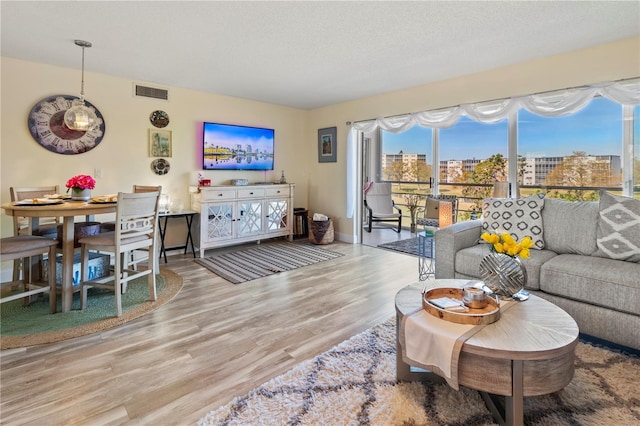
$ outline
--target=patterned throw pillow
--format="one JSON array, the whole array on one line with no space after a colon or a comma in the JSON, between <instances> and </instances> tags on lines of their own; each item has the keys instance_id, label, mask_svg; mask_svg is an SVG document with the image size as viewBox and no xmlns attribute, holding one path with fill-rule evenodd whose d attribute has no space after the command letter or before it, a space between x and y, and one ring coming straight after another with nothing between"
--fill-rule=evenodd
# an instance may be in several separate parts
<instances>
[{"instance_id":1,"label":"patterned throw pillow","mask_svg":"<svg viewBox=\"0 0 640 426\"><path fill-rule=\"evenodd\" d=\"M597 244L598 250L594 255L613 259L640 262L640 201L632 198L614 195L604 191L600 191L599 216L597 235Z\"/></svg>"},{"instance_id":2,"label":"patterned throw pillow","mask_svg":"<svg viewBox=\"0 0 640 426\"><path fill-rule=\"evenodd\" d=\"M488 198L484 200L482 210L482 232L499 233L508 232L513 238L519 241L526 236L530 236L535 245L532 249L544 249L542 213L544 202L545 193L540 193L523 198L516 199L506 198Z\"/></svg>"}]
</instances>

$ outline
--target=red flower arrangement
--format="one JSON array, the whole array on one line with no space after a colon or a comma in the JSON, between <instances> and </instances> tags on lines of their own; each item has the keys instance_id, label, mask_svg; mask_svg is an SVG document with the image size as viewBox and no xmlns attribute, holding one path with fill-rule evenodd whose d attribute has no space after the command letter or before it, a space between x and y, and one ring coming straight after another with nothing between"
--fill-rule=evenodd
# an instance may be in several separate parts
<instances>
[{"instance_id":1,"label":"red flower arrangement","mask_svg":"<svg viewBox=\"0 0 640 426\"><path fill-rule=\"evenodd\" d=\"M94 189L96 182L91 176L87 175L76 175L68 180L66 184L66 188L70 189L78 190L89 189Z\"/></svg>"}]
</instances>

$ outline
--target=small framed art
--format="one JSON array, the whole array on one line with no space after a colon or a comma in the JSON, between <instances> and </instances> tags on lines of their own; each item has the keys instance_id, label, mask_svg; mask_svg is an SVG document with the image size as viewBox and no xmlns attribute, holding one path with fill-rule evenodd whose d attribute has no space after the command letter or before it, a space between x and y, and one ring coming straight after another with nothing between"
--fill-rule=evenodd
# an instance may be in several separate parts
<instances>
[{"instance_id":1,"label":"small framed art","mask_svg":"<svg viewBox=\"0 0 640 426\"><path fill-rule=\"evenodd\" d=\"M172 157L172 138L171 131L154 129L149 129L149 157Z\"/></svg>"},{"instance_id":2,"label":"small framed art","mask_svg":"<svg viewBox=\"0 0 640 426\"><path fill-rule=\"evenodd\" d=\"M337 127L329 127L331 128L318 129L318 162L337 162L337 137L336 139Z\"/></svg>"}]
</instances>

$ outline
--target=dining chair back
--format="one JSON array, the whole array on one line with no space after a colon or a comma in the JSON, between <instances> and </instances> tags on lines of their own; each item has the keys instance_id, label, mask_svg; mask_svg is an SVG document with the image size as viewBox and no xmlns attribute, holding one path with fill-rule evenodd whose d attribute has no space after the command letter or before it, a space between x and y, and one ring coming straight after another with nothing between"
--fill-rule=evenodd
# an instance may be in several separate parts
<instances>
[{"instance_id":1,"label":"dining chair back","mask_svg":"<svg viewBox=\"0 0 640 426\"><path fill-rule=\"evenodd\" d=\"M43 198L47 195L59 194L59 185L53 186L29 187L10 187L10 198L12 202L22 201L37 198ZM17 216L13 216L14 236L21 235L30 235L32 226L31 218ZM59 217L45 217L39 219L39 235L43 234L56 233L56 228L61 222Z\"/></svg>"},{"instance_id":2,"label":"dining chair back","mask_svg":"<svg viewBox=\"0 0 640 426\"><path fill-rule=\"evenodd\" d=\"M83 238L79 241L82 247L82 256L81 309L85 308L87 301L87 290L91 287L96 287L112 289L115 293L116 313L119 318L122 314L122 295L126 290L127 283L137 278L148 275L149 300L156 300L156 280L155 273L158 259L156 246L158 217L158 209L159 191L140 193L118 193L116 212L115 231L103 233ZM89 251L110 252L114 254L114 269L113 274L106 277L90 280L88 278ZM141 256L134 259L127 254L140 249L148 250L145 256ZM143 269L136 267L139 262L147 262L147 267Z\"/></svg>"},{"instance_id":3,"label":"dining chair back","mask_svg":"<svg viewBox=\"0 0 640 426\"><path fill-rule=\"evenodd\" d=\"M31 263L25 260L35 256L47 254L50 260L55 259L57 240L40 236L24 235L19 236L7 237L0 239L0 262L23 259L24 261L17 263L24 268ZM48 279L45 284L40 281L36 281L31 278L31 274L23 273L21 280L13 280L9 282L5 282L0 285L1 288L14 287L19 284L22 290L17 293L11 292L9 295L0 297L0 303L23 298L24 304L28 304L31 296L42 293L49 292L50 313L56 313L56 275L55 266L56 262L48 261Z\"/></svg>"},{"instance_id":4,"label":"dining chair back","mask_svg":"<svg viewBox=\"0 0 640 426\"><path fill-rule=\"evenodd\" d=\"M155 192L157 192L161 193L162 187L163 186L153 186L137 185L133 185L133 193Z\"/></svg>"},{"instance_id":5,"label":"dining chair back","mask_svg":"<svg viewBox=\"0 0 640 426\"><path fill-rule=\"evenodd\" d=\"M368 185L364 198L364 203L367 214L367 231L371 232L373 222L397 222L397 232L401 233L402 213L400 208L395 205L392 196L391 183L376 182Z\"/></svg>"},{"instance_id":6,"label":"dining chair back","mask_svg":"<svg viewBox=\"0 0 640 426\"><path fill-rule=\"evenodd\" d=\"M132 187L132 192L135 193L155 192L162 193L162 186L152 186L138 185L134 184ZM101 223L100 232L109 232L115 230L115 221L110 221Z\"/></svg>"},{"instance_id":7,"label":"dining chair back","mask_svg":"<svg viewBox=\"0 0 640 426\"><path fill-rule=\"evenodd\" d=\"M15 236L32 234L52 238L57 238L58 228L62 229L62 224L59 217L50 217L30 218L18 216L13 216L13 235ZM59 194L59 185L51 186L15 187L10 187L10 198L12 202L23 201L36 198L43 198L48 195ZM26 258L16 258L13 263L13 281L18 281L19 279L28 280L32 268L27 268L22 262L32 263L30 259ZM37 230L33 232L34 218L38 220ZM23 277L19 276L22 271Z\"/></svg>"}]
</instances>

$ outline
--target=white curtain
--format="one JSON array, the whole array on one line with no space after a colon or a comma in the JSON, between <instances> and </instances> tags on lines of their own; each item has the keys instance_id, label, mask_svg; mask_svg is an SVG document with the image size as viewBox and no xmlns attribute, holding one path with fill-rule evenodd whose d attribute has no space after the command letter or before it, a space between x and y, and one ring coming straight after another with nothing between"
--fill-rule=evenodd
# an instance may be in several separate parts
<instances>
[{"instance_id":1,"label":"white curtain","mask_svg":"<svg viewBox=\"0 0 640 426\"><path fill-rule=\"evenodd\" d=\"M583 108L596 96L601 96L624 105L640 105L640 78L621 82L604 83L585 87L577 88L473 104L465 104L438 110L421 112L387 118L380 118L361 122L353 123L348 136L347 147L347 205L346 218L352 218L355 210L355 195L357 178L355 165L357 149L356 144L358 132L371 132L379 128L392 133L399 133L407 130L416 125L433 128L447 128L455 125L461 116L467 116L479 122L494 123L505 119L512 113L522 108L532 113L547 117L555 117L573 114Z\"/></svg>"}]
</instances>

